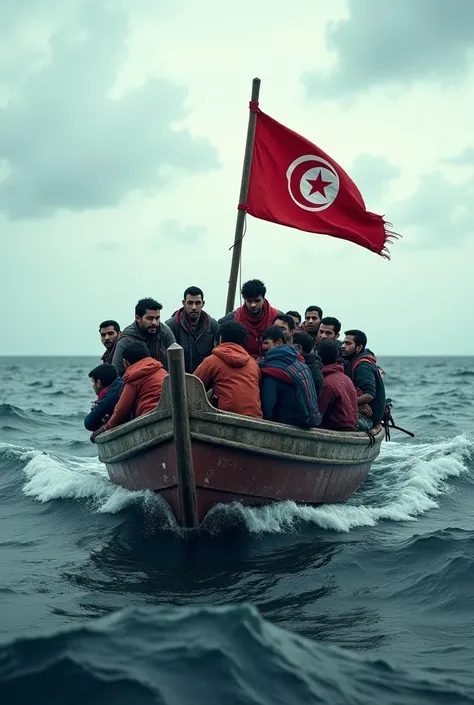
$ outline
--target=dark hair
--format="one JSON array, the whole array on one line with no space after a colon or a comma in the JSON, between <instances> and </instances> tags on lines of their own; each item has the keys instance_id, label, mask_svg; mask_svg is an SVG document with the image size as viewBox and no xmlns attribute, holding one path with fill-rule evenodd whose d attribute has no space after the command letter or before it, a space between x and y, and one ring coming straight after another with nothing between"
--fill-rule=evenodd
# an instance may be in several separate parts
<instances>
[{"instance_id":1,"label":"dark hair","mask_svg":"<svg viewBox=\"0 0 474 705\"><path fill-rule=\"evenodd\" d=\"M319 343L317 350L323 365L327 365L336 363L339 357L339 347L335 341L329 340L324 340Z\"/></svg>"},{"instance_id":2,"label":"dark hair","mask_svg":"<svg viewBox=\"0 0 474 705\"><path fill-rule=\"evenodd\" d=\"M189 286L184 292L183 296L183 300L186 300L186 296L188 295L193 296L201 296L201 297L204 302L204 295L202 289L196 286Z\"/></svg>"},{"instance_id":3,"label":"dark hair","mask_svg":"<svg viewBox=\"0 0 474 705\"><path fill-rule=\"evenodd\" d=\"M314 305L310 305L312 306L308 306L305 311L305 316L306 316L308 312L314 311L318 312L320 318L324 317L323 316L323 312L321 308L321 307Z\"/></svg>"},{"instance_id":4,"label":"dark hair","mask_svg":"<svg viewBox=\"0 0 474 705\"><path fill-rule=\"evenodd\" d=\"M144 299L140 299L137 303L135 307L135 314L141 317L145 316L146 310L159 310L161 311L163 307L161 303L157 302L154 298L145 298Z\"/></svg>"},{"instance_id":5,"label":"dark hair","mask_svg":"<svg viewBox=\"0 0 474 705\"><path fill-rule=\"evenodd\" d=\"M367 337L365 333L357 329L351 329L344 332L345 336L353 336L356 347L361 345L364 349L367 344Z\"/></svg>"},{"instance_id":6,"label":"dark hair","mask_svg":"<svg viewBox=\"0 0 474 705\"><path fill-rule=\"evenodd\" d=\"M288 311L287 310L286 315L287 315L298 318L301 322L302 319L301 314L297 311L296 310L290 311L292 310Z\"/></svg>"},{"instance_id":7,"label":"dark hair","mask_svg":"<svg viewBox=\"0 0 474 705\"><path fill-rule=\"evenodd\" d=\"M147 357L150 357L150 353L145 343L141 342L137 342L135 343L131 343L126 346L122 353L123 359L127 361L131 365Z\"/></svg>"},{"instance_id":8,"label":"dark hair","mask_svg":"<svg viewBox=\"0 0 474 705\"><path fill-rule=\"evenodd\" d=\"M113 326L115 331L120 334L120 326L118 322L114 320L110 319L111 320L106 320L102 322L99 326L99 332L100 332L102 328Z\"/></svg>"},{"instance_id":9,"label":"dark hair","mask_svg":"<svg viewBox=\"0 0 474 705\"><path fill-rule=\"evenodd\" d=\"M310 334L303 331L298 331L293 334L293 345L297 345L301 346L302 352L308 354L312 352L314 344L314 341Z\"/></svg>"},{"instance_id":10,"label":"dark hair","mask_svg":"<svg viewBox=\"0 0 474 705\"><path fill-rule=\"evenodd\" d=\"M333 327L336 334L340 333L341 328L341 324L339 320L337 318L329 316L325 317L321 319L321 324L327 325Z\"/></svg>"},{"instance_id":11,"label":"dark hair","mask_svg":"<svg viewBox=\"0 0 474 705\"><path fill-rule=\"evenodd\" d=\"M220 337L222 337L222 343L234 343L243 346L247 339L247 331L244 326L236 321L230 320L224 322L218 326L216 333L216 338L218 343Z\"/></svg>"},{"instance_id":12,"label":"dark hair","mask_svg":"<svg viewBox=\"0 0 474 705\"><path fill-rule=\"evenodd\" d=\"M276 325L272 325L264 331L261 337L262 341L269 340L275 341L280 340L285 344L287 343L287 337L285 331L280 327Z\"/></svg>"},{"instance_id":13,"label":"dark hair","mask_svg":"<svg viewBox=\"0 0 474 705\"><path fill-rule=\"evenodd\" d=\"M286 322L288 325L290 331L291 331L295 330L296 326L294 320L291 316L292 315L282 314L278 314L272 322L274 325L276 320L280 320Z\"/></svg>"},{"instance_id":14,"label":"dark hair","mask_svg":"<svg viewBox=\"0 0 474 705\"><path fill-rule=\"evenodd\" d=\"M115 366L109 363L104 363L99 365L89 372L89 377L95 381L100 381L104 387L106 387L113 383L118 376Z\"/></svg>"},{"instance_id":15,"label":"dark hair","mask_svg":"<svg viewBox=\"0 0 474 705\"><path fill-rule=\"evenodd\" d=\"M266 288L264 283L261 280L255 279L254 280L250 280L244 283L241 290L241 294L244 300L257 298L261 296L264 298L266 294Z\"/></svg>"}]
</instances>

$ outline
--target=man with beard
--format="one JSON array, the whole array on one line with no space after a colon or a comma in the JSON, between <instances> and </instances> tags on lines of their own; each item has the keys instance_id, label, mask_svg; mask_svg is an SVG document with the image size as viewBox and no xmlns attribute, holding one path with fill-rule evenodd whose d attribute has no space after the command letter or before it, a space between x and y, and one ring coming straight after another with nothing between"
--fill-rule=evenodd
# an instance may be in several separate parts
<instances>
[{"instance_id":1,"label":"man with beard","mask_svg":"<svg viewBox=\"0 0 474 705\"><path fill-rule=\"evenodd\" d=\"M385 388L381 373L377 365L375 355L367 349L367 338L364 332L356 329L345 331L345 336L342 348L344 358L348 361L346 368L346 374L351 378L356 389L359 415L358 430L369 430L382 420L385 411L386 401Z\"/></svg>"},{"instance_id":2,"label":"man with beard","mask_svg":"<svg viewBox=\"0 0 474 705\"><path fill-rule=\"evenodd\" d=\"M111 319L102 322L99 327L99 331L102 343L106 349L101 359L103 363L110 363L112 362L115 345L121 333L119 323Z\"/></svg>"},{"instance_id":3,"label":"man with beard","mask_svg":"<svg viewBox=\"0 0 474 705\"><path fill-rule=\"evenodd\" d=\"M256 279L245 282L240 291L245 303L234 311L229 313L218 321L219 325L229 320L234 320L244 326L247 331L247 338L244 347L250 355L256 359L262 357L263 352L261 336L264 331L271 326L276 317L282 314L282 312L272 307L266 298L266 288L264 284L261 280Z\"/></svg>"},{"instance_id":4,"label":"man with beard","mask_svg":"<svg viewBox=\"0 0 474 705\"><path fill-rule=\"evenodd\" d=\"M151 358L161 362L167 370L167 348L176 341L173 334L168 326L160 321L160 316L163 305L152 298L145 298L138 301L135 308L135 321L123 330L121 337L116 341L112 362L116 368L119 376L123 376L124 370L123 352L130 343L142 342L146 344Z\"/></svg>"},{"instance_id":5,"label":"man with beard","mask_svg":"<svg viewBox=\"0 0 474 705\"><path fill-rule=\"evenodd\" d=\"M182 306L166 323L174 335L176 342L183 347L186 373L193 373L203 360L210 355L213 349L217 331L217 322L202 310L205 304L203 292L199 287L191 286L186 289L183 295Z\"/></svg>"},{"instance_id":6,"label":"man with beard","mask_svg":"<svg viewBox=\"0 0 474 705\"><path fill-rule=\"evenodd\" d=\"M307 308L305 312L305 319L300 328L305 332L309 334L313 340L313 347L316 347L317 343L317 338L320 325L323 313L322 309L318 306L312 305Z\"/></svg>"}]
</instances>

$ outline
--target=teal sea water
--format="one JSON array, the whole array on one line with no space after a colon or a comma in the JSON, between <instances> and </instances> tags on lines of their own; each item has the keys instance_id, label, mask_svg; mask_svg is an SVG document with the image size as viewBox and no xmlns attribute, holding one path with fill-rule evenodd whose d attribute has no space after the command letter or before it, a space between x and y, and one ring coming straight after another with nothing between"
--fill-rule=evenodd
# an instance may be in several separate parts
<instances>
[{"instance_id":1,"label":"teal sea water","mask_svg":"<svg viewBox=\"0 0 474 705\"><path fill-rule=\"evenodd\" d=\"M474 433L474 358L380 358L397 423L417 433L414 440L394 432L361 490L346 504L304 509L290 502L263 509L218 508L200 532L179 531L162 500L146 493L131 493L111 485L81 422L93 399L87 373L97 362L96 358L0 358L0 702L37 704L192 705L350 704L355 705L455 705L474 702L472 655L474 651Z\"/></svg>"}]
</instances>

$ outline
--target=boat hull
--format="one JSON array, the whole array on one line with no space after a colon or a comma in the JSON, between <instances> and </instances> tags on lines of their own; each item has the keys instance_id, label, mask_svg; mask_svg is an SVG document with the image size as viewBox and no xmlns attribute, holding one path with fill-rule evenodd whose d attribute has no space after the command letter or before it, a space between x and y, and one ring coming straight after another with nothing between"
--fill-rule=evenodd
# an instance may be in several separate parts
<instances>
[{"instance_id":1,"label":"boat hull","mask_svg":"<svg viewBox=\"0 0 474 705\"><path fill-rule=\"evenodd\" d=\"M251 507L286 500L312 505L345 501L361 486L380 450L383 431L378 427L372 440L364 433L340 433L318 429L307 430L218 411L209 404L200 380L188 375L186 381L199 523L215 505L237 502ZM149 490L159 494L168 502L178 522L182 521L176 460L173 436L169 388L166 384L157 410L98 437L99 457L105 464L111 481L131 491Z\"/></svg>"}]
</instances>

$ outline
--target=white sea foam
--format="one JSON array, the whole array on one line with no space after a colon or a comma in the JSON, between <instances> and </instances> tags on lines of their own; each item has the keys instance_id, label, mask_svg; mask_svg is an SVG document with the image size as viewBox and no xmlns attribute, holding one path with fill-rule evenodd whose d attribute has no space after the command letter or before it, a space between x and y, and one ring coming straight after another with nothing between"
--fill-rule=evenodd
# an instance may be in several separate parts
<instances>
[{"instance_id":1,"label":"white sea foam","mask_svg":"<svg viewBox=\"0 0 474 705\"><path fill-rule=\"evenodd\" d=\"M291 530L297 522L308 522L330 530L346 532L357 527L372 526L381 520L412 521L418 516L439 506L442 497L451 491L450 481L468 472L468 463L474 454L474 443L466 434L447 440L424 444L390 442L383 445L381 455L374 465L371 476L365 486L348 502L317 507L302 506L290 501L258 508L248 508L237 504L216 508L221 517L241 518L251 533L277 533ZM92 512L117 513L133 505L162 514L168 525L175 525L170 509L162 499L150 492L130 492L111 483L104 467L97 459L73 457L66 458L33 450L27 450L6 444L0 444L0 451L12 453L25 464L23 471L26 479L22 489L25 495L37 501L48 502L55 500L87 500Z\"/></svg>"}]
</instances>

